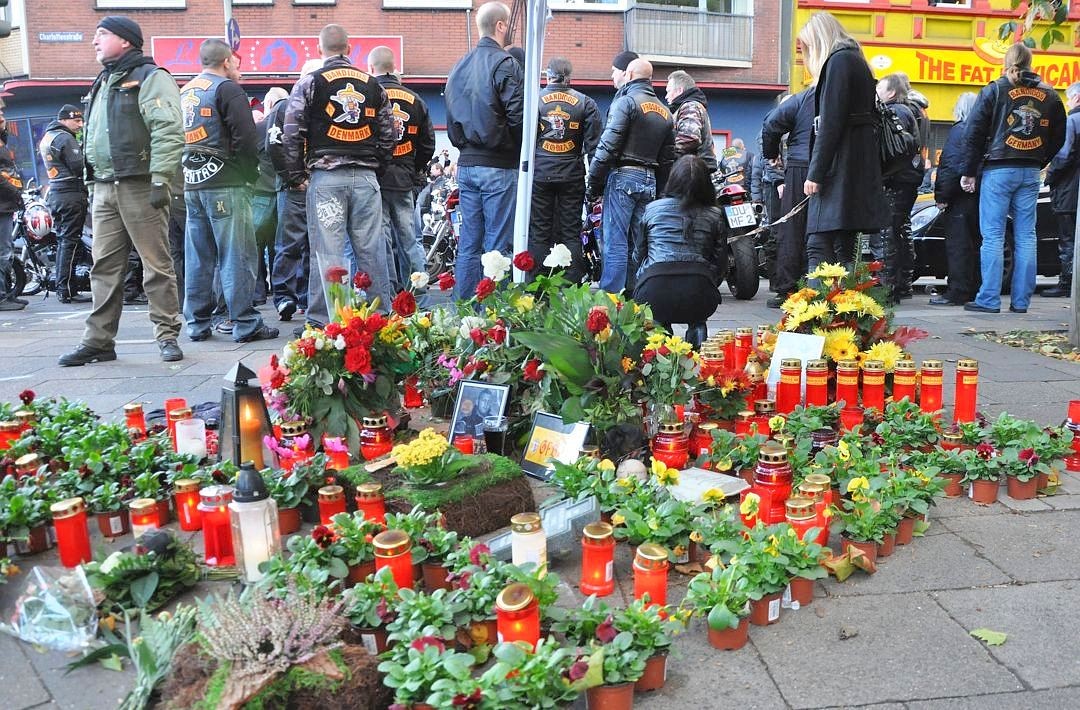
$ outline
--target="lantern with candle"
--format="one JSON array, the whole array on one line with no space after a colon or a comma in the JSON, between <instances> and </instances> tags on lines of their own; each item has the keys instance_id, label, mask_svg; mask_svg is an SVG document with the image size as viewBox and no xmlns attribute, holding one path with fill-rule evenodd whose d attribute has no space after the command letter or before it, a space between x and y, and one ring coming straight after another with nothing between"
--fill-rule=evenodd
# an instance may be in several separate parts
<instances>
[{"instance_id":1,"label":"lantern with candle","mask_svg":"<svg viewBox=\"0 0 1080 710\"><path fill-rule=\"evenodd\" d=\"M893 380L892 398L895 403L905 398L912 402L915 402L915 394L917 373L915 363L910 360L900 360L894 365Z\"/></svg>"},{"instance_id":2,"label":"lantern with candle","mask_svg":"<svg viewBox=\"0 0 1080 710\"><path fill-rule=\"evenodd\" d=\"M540 515L533 512L515 514L511 519L511 536L512 564L517 565L532 563L542 568L547 562L547 542Z\"/></svg>"},{"instance_id":3,"label":"lantern with candle","mask_svg":"<svg viewBox=\"0 0 1080 710\"><path fill-rule=\"evenodd\" d=\"M324 525L330 525L334 515L346 512L346 504L344 490L342 486L338 485L328 485L318 489L318 506L320 518L320 522Z\"/></svg>"},{"instance_id":4,"label":"lantern with candle","mask_svg":"<svg viewBox=\"0 0 1080 710\"><path fill-rule=\"evenodd\" d=\"M956 366L956 382L954 412L954 422L975 422L979 367L977 361L973 359L959 359Z\"/></svg>"},{"instance_id":5,"label":"lantern with candle","mask_svg":"<svg viewBox=\"0 0 1080 710\"><path fill-rule=\"evenodd\" d=\"M777 443L766 443L759 451L757 464L754 471L754 481L750 490L761 499L757 518L769 525L785 521L785 502L791 494L793 474L787 450Z\"/></svg>"},{"instance_id":6,"label":"lantern with candle","mask_svg":"<svg viewBox=\"0 0 1080 710\"><path fill-rule=\"evenodd\" d=\"M264 449L263 437L271 434L272 430L262 391L258 385L249 385L249 381L256 378L255 373L241 363L237 363L225 377L226 383L222 389L219 452L222 460L228 460L239 466L243 461L252 461L257 469L263 469L270 456Z\"/></svg>"},{"instance_id":7,"label":"lantern with candle","mask_svg":"<svg viewBox=\"0 0 1080 710\"><path fill-rule=\"evenodd\" d=\"M768 393L765 378L765 372L763 367L756 358L750 358L747 362L744 372L751 385L751 392L747 397L747 401L754 401L767 398Z\"/></svg>"},{"instance_id":8,"label":"lantern with candle","mask_svg":"<svg viewBox=\"0 0 1080 710\"><path fill-rule=\"evenodd\" d=\"M129 403L123 407L125 419L125 425L129 432L137 432L137 436L133 436L133 438L145 438L147 429L142 403Z\"/></svg>"},{"instance_id":9,"label":"lantern with candle","mask_svg":"<svg viewBox=\"0 0 1080 710\"><path fill-rule=\"evenodd\" d=\"M372 482L357 485L355 499L357 510L361 512L366 520L385 525L386 519L385 499L382 489L382 484Z\"/></svg>"},{"instance_id":10,"label":"lantern with candle","mask_svg":"<svg viewBox=\"0 0 1080 710\"><path fill-rule=\"evenodd\" d=\"M613 560L615 545L612 525L602 522L586 524L583 531L581 574L579 586L582 594L603 597L613 593L615 586L613 571Z\"/></svg>"},{"instance_id":11,"label":"lantern with candle","mask_svg":"<svg viewBox=\"0 0 1080 710\"><path fill-rule=\"evenodd\" d=\"M871 360L865 360L862 365L862 407L874 409L880 412L884 410L884 395L885 367L883 361Z\"/></svg>"},{"instance_id":12,"label":"lantern with candle","mask_svg":"<svg viewBox=\"0 0 1080 710\"><path fill-rule=\"evenodd\" d=\"M228 507L232 500L233 488L225 485L211 485L200 490L200 500L199 509L202 522L205 563L209 566L231 566L235 564L230 513Z\"/></svg>"},{"instance_id":13,"label":"lantern with candle","mask_svg":"<svg viewBox=\"0 0 1080 710\"><path fill-rule=\"evenodd\" d=\"M246 462L240 467L235 492L229 505L233 547L237 566L245 581L249 583L259 582L265 574L259 569L259 565L281 551L276 502L271 499L266 485L261 475L250 462Z\"/></svg>"},{"instance_id":14,"label":"lantern with candle","mask_svg":"<svg viewBox=\"0 0 1080 710\"><path fill-rule=\"evenodd\" d=\"M862 408L857 406L848 406L841 410L839 417L842 429L845 431L854 431L863 425L864 417L864 413Z\"/></svg>"},{"instance_id":15,"label":"lantern with candle","mask_svg":"<svg viewBox=\"0 0 1080 710\"><path fill-rule=\"evenodd\" d=\"M505 587L496 598L495 607L498 642L503 643L525 642L534 648L540 639L540 621L539 606L536 598L529 586L523 583L512 583Z\"/></svg>"},{"instance_id":16,"label":"lantern with candle","mask_svg":"<svg viewBox=\"0 0 1080 710\"><path fill-rule=\"evenodd\" d=\"M801 403L802 391L802 361L795 358L785 358L780 361L780 374L776 392L776 412L785 415L789 414Z\"/></svg>"},{"instance_id":17,"label":"lantern with candle","mask_svg":"<svg viewBox=\"0 0 1080 710\"><path fill-rule=\"evenodd\" d=\"M393 436L387 422L387 417L383 416L376 417L364 417L362 427L360 431L360 453L364 459L370 461L389 454L393 448Z\"/></svg>"},{"instance_id":18,"label":"lantern with candle","mask_svg":"<svg viewBox=\"0 0 1080 710\"><path fill-rule=\"evenodd\" d=\"M386 530L375 536L372 542L374 549L376 572L385 567L389 567L396 583L399 588L412 588L414 577L411 549L411 541L405 531L399 530Z\"/></svg>"},{"instance_id":19,"label":"lantern with candle","mask_svg":"<svg viewBox=\"0 0 1080 710\"><path fill-rule=\"evenodd\" d=\"M942 409L943 370L943 363L939 360L924 360L920 367L919 402L921 411L925 413L936 414Z\"/></svg>"},{"instance_id":20,"label":"lantern with candle","mask_svg":"<svg viewBox=\"0 0 1080 710\"><path fill-rule=\"evenodd\" d=\"M668 550L660 545L652 543L644 543L638 547L633 561L634 583L634 598L640 601L647 593L649 606L658 605L662 606L666 605L666 598L668 574Z\"/></svg>"},{"instance_id":21,"label":"lantern with candle","mask_svg":"<svg viewBox=\"0 0 1080 710\"><path fill-rule=\"evenodd\" d=\"M81 496L56 502L50 506L59 554L61 562L65 567L73 568L82 563L91 561L92 557L85 505Z\"/></svg>"},{"instance_id":22,"label":"lantern with candle","mask_svg":"<svg viewBox=\"0 0 1080 710\"><path fill-rule=\"evenodd\" d=\"M198 508L199 502L199 482L191 479L179 479L174 482L174 499L177 516L181 530L187 532L202 530L201 515Z\"/></svg>"},{"instance_id":23,"label":"lantern with candle","mask_svg":"<svg viewBox=\"0 0 1080 710\"><path fill-rule=\"evenodd\" d=\"M754 402L754 408L755 412L753 421L757 428L757 432L766 436L771 436L771 430L770 421L776 414L776 401L771 399L759 399Z\"/></svg>"},{"instance_id":24,"label":"lantern with candle","mask_svg":"<svg viewBox=\"0 0 1080 710\"><path fill-rule=\"evenodd\" d=\"M157 504L156 500L149 498L140 498L132 501L129 505L129 515L132 534L136 541L146 533L160 528Z\"/></svg>"},{"instance_id":25,"label":"lantern with candle","mask_svg":"<svg viewBox=\"0 0 1080 710\"><path fill-rule=\"evenodd\" d=\"M856 360L844 360L836 363L836 385L835 402L844 402L847 407L858 407L859 366Z\"/></svg>"},{"instance_id":26,"label":"lantern with candle","mask_svg":"<svg viewBox=\"0 0 1080 710\"><path fill-rule=\"evenodd\" d=\"M805 385L805 403L807 407L814 406L826 406L828 402L828 368L827 361L823 359L813 359L806 362Z\"/></svg>"},{"instance_id":27,"label":"lantern with candle","mask_svg":"<svg viewBox=\"0 0 1080 710\"><path fill-rule=\"evenodd\" d=\"M297 421L285 422L281 424L281 447L287 450L291 455L289 468L312 458L314 454L314 445L305 421Z\"/></svg>"}]
</instances>

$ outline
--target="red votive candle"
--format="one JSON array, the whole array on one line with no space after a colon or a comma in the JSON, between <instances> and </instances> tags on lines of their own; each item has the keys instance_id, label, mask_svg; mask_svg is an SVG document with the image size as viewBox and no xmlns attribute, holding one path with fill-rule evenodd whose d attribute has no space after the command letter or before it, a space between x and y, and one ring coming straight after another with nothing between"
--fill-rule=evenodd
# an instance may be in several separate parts
<instances>
[{"instance_id":1,"label":"red votive candle","mask_svg":"<svg viewBox=\"0 0 1080 710\"><path fill-rule=\"evenodd\" d=\"M658 605L662 606L666 605L666 599L668 572L668 557L666 548L660 545L652 543L644 543L637 548L633 564L634 580L634 600L639 600L648 595L648 606Z\"/></svg>"},{"instance_id":2,"label":"red votive candle","mask_svg":"<svg viewBox=\"0 0 1080 710\"><path fill-rule=\"evenodd\" d=\"M748 327L738 327L735 332L735 341L733 370L740 371L744 369L746 362L753 347L753 329Z\"/></svg>"},{"instance_id":3,"label":"red votive candle","mask_svg":"<svg viewBox=\"0 0 1080 710\"><path fill-rule=\"evenodd\" d=\"M174 498L177 516L181 530L188 532L202 530L201 514L199 510L199 482L191 479L181 479L174 482Z\"/></svg>"},{"instance_id":4,"label":"red votive candle","mask_svg":"<svg viewBox=\"0 0 1080 710\"><path fill-rule=\"evenodd\" d=\"M754 481L750 490L761 498L761 504L758 513L758 518L767 524L783 522L785 518L785 503L791 494L793 474L787 451L783 446L776 444L768 444L761 447L754 471Z\"/></svg>"},{"instance_id":5,"label":"red votive candle","mask_svg":"<svg viewBox=\"0 0 1080 710\"><path fill-rule=\"evenodd\" d=\"M915 362L909 360L901 360L894 365L892 398L895 403L906 398L911 402L915 402L915 395L917 374Z\"/></svg>"},{"instance_id":6,"label":"red votive candle","mask_svg":"<svg viewBox=\"0 0 1080 710\"><path fill-rule=\"evenodd\" d=\"M36 416L32 410L19 410L14 413L14 419L20 426L20 433L25 432L33 428L36 422Z\"/></svg>"},{"instance_id":7,"label":"red votive candle","mask_svg":"<svg viewBox=\"0 0 1080 710\"><path fill-rule=\"evenodd\" d=\"M425 399L417 386L418 380L417 376L413 375L406 378L404 385L403 406L408 409L413 409L422 407Z\"/></svg>"},{"instance_id":8,"label":"red votive candle","mask_svg":"<svg viewBox=\"0 0 1080 710\"><path fill-rule=\"evenodd\" d=\"M956 366L956 383L954 403L954 422L975 422L978 381L978 362L973 359L959 359Z\"/></svg>"},{"instance_id":9,"label":"red votive candle","mask_svg":"<svg viewBox=\"0 0 1080 710\"><path fill-rule=\"evenodd\" d=\"M770 419L776 415L776 401L769 399L759 399L754 402L754 410L755 408L754 420L758 433L768 436L771 435Z\"/></svg>"},{"instance_id":10,"label":"red votive candle","mask_svg":"<svg viewBox=\"0 0 1080 710\"><path fill-rule=\"evenodd\" d=\"M780 366L780 377L777 385L776 402L776 412L785 415L790 413L801 403L802 373L802 362L798 358L781 359Z\"/></svg>"},{"instance_id":11,"label":"red votive candle","mask_svg":"<svg viewBox=\"0 0 1080 710\"><path fill-rule=\"evenodd\" d=\"M393 447L393 437L385 416L378 417L363 417L363 424L359 435L361 456L366 460L371 461L390 453Z\"/></svg>"},{"instance_id":12,"label":"red votive candle","mask_svg":"<svg viewBox=\"0 0 1080 710\"><path fill-rule=\"evenodd\" d=\"M66 568L73 568L84 562L89 562L92 558L85 505L81 496L56 502L50 506L56 537L57 546L61 562Z\"/></svg>"},{"instance_id":13,"label":"red votive candle","mask_svg":"<svg viewBox=\"0 0 1080 710\"><path fill-rule=\"evenodd\" d=\"M199 509L202 523L205 564L209 566L234 566L235 562L229 505L232 499L233 487L223 485L213 485L201 489Z\"/></svg>"},{"instance_id":14,"label":"red votive candle","mask_svg":"<svg viewBox=\"0 0 1080 710\"><path fill-rule=\"evenodd\" d=\"M175 439L175 429L171 413L175 410L182 409L187 407L185 398L170 398L165 400L164 405L164 411L166 415L166 422L169 436L171 441Z\"/></svg>"},{"instance_id":15,"label":"red votive candle","mask_svg":"<svg viewBox=\"0 0 1080 710\"><path fill-rule=\"evenodd\" d=\"M585 525L582 540L582 563L579 587L583 595L608 596L614 592L615 584L613 572L613 559L615 544L612 525L602 522L596 522Z\"/></svg>"},{"instance_id":16,"label":"red votive candle","mask_svg":"<svg viewBox=\"0 0 1080 710\"><path fill-rule=\"evenodd\" d=\"M377 534L373 540L376 572L382 568L389 567L396 584L400 588L413 588L414 576L411 551L411 542L407 534L401 530L387 530Z\"/></svg>"},{"instance_id":17,"label":"red votive candle","mask_svg":"<svg viewBox=\"0 0 1080 710\"><path fill-rule=\"evenodd\" d=\"M920 408L922 412L936 414L942 409L943 367L942 361L936 360L924 360L921 365L919 394L920 402Z\"/></svg>"},{"instance_id":18,"label":"red votive candle","mask_svg":"<svg viewBox=\"0 0 1080 710\"><path fill-rule=\"evenodd\" d=\"M653 457L671 468L680 469L685 468L689 455L689 439L686 433L684 424L680 422L665 422L660 424L660 430L652 441L651 448Z\"/></svg>"},{"instance_id":19,"label":"red votive candle","mask_svg":"<svg viewBox=\"0 0 1080 710\"><path fill-rule=\"evenodd\" d=\"M523 583L512 583L503 589L497 597L495 606L498 641L502 643L526 642L535 648L540 636L540 619L538 602L529 586Z\"/></svg>"},{"instance_id":20,"label":"red votive candle","mask_svg":"<svg viewBox=\"0 0 1080 710\"><path fill-rule=\"evenodd\" d=\"M4 421L0 423L0 451L7 451L18 440L21 434L21 426L19 422L15 421Z\"/></svg>"},{"instance_id":21,"label":"red votive candle","mask_svg":"<svg viewBox=\"0 0 1080 710\"><path fill-rule=\"evenodd\" d=\"M346 504L343 486L338 485L330 485L319 488L318 492L318 505L320 517L320 522L324 525L329 525L335 515L346 512Z\"/></svg>"},{"instance_id":22,"label":"red votive candle","mask_svg":"<svg viewBox=\"0 0 1080 710\"><path fill-rule=\"evenodd\" d=\"M125 419L125 424L129 432L134 431L138 432L138 438L145 438L147 429L142 403L129 403L123 407Z\"/></svg>"},{"instance_id":23,"label":"red votive candle","mask_svg":"<svg viewBox=\"0 0 1080 710\"><path fill-rule=\"evenodd\" d=\"M154 499L146 498L140 498L132 501L129 505L129 515L132 534L136 541L146 533L158 529L160 525L157 503Z\"/></svg>"},{"instance_id":24,"label":"red votive candle","mask_svg":"<svg viewBox=\"0 0 1080 710\"><path fill-rule=\"evenodd\" d=\"M454 447L464 454L473 454L474 450L474 440L472 436L467 434L454 435L452 443Z\"/></svg>"},{"instance_id":25,"label":"red votive candle","mask_svg":"<svg viewBox=\"0 0 1080 710\"><path fill-rule=\"evenodd\" d=\"M843 402L849 407L858 406L859 365L855 360L844 360L836 363L836 387L835 402Z\"/></svg>"},{"instance_id":26,"label":"red votive candle","mask_svg":"<svg viewBox=\"0 0 1080 710\"><path fill-rule=\"evenodd\" d=\"M736 436L743 437L751 436L754 432L754 412L750 411L740 411L737 415L734 427L734 432Z\"/></svg>"},{"instance_id":27,"label":"red votive candle","mask_svg":"<svg viewBox=\"0 0 1080 710\"><path fill-rule=\"evenodd\" d=\"M867 360L862 364L862 405L864 409L875 409L880 412L884 410L884 392L885 370L883 361Z\"/></svg>"},{"instance_id":28,"label":"red votive candle","mask_svg":"<svg viewBox=\"0 0 1080 710\"><path fill-rule=\"evenodd\" d=\"M358 485L356 491L355 500L357 508L363 515L365 519L385 525L385 500L381 484L372 482Z\"/></svg>"},{"instance_id":29,"label":"red votive candle","mask_svg":"<svg viewBox=\"0 0 1080 710\"><path fill-rule=\"evenodd\" d=\"M844 431L852 431L861 426L864 420L864 414L862 408L857 406L846 407L840 411L840 420L841 426Z\"/></svg>"},{"instance_id":30,"label":"red votive candle","mask_svg":"<svg viewBox=\"0 0 1080 710\"><path fill-rule=\"evenodd\" d=\"M807 362L806 366L805 403L806 407L815 406L826 406L828 402L828 366L825 359L814 359Z\"/></svg>"}]
</instances>

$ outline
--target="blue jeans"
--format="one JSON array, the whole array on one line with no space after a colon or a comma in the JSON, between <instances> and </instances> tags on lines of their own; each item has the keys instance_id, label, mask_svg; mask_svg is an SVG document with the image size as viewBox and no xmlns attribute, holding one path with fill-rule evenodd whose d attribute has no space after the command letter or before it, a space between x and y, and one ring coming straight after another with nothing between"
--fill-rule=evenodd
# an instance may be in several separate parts
<instances>
[{"instance_id":1,"label":"blue jeans","mask_svg":"<svg viewBox=\"0 0 1080 710\"><path fill-rule=\"evenodd\" d=\"M345 246L346 240L350 243L358 270L366 272L373 282L367 293L368 300L379 298L379 310L386 312L392 300L386 250L382 228L382 208L379 184L372 169L355 166L346 166L332 170L313 170L307 192L308 229L311 245L307 321L319 325L330 323L320 265L346 264Z\"/></svg>"},{"instance_id":2,"label":"blue jeans","mask_svg":"<svg viewBox=\"0 0 1080 710\"><path fill-rule=\"evenodd\" d=\"M384 231L394 267L391 271L391 280L397 291L410 285L410 275L415 272L426 272L426 258L418 234L415 230L413 221L414 197L412 190L405 191L383 189L382 194L383 218Z\"/></svg>"},{"instance_id":3,"label":"blue jeans","mask_svg":"<svg viewBox=\"0 0 1080 710\"><path fill-rule=\"evenodd\" d=\"M602 271L599 285L600 289L612 293L619 293L625 289L632 290L633 284L628 281L636 271L636 265L630 263L631 247L639 238L641 217L646 205L655 198L656 190L655 173L651 170L632 168L617 168L610 173L607 179L604 192L603 211Z\"/></svg>"},{"instance_id":4,"label":"blue jeans","mask_svg":"<svg viewBox=\"0 0 1080 710\"><path fill-rule=\"evenodd\" d=\"M462 216L455 272L456 284L453 297L460 300L471 298L482 277L481 254L497 249L506 256L511 256L518 170L514 169L479 166L460 166L457 174L460 200L458 208Z\"/></svg>"},{"instance_id":5,"label":"blue jeans","mask_svg":"<svg viewBox=\"0 0 1080 710\"><path fill-rule=\"evenodd\" d=\"M277 193L277 203L278 217L275 239L274 259L271 277L273 300L276 308L286 301L291 301L303 307L307 304L307 291L308 258L309 254L306 205L306 192L284 188Z\"/></svg>"},{"instance_id":6,"label":"blue jeans","mask_svg":"<svg viewBox=\"0 0 1080 710\"><path fill-rule=\"evenodd\" d=\"M263 321L252 304L258 268L258 254L253 225L250 191L243 187L224 187L214 189L186 191L187 219L185 234L185 296L184 313L189 336L196 337L207 334L211 327L211 317L216 301L214 297L214 275L218 272L222 294L234 325L233 340L245 340L263 326Z\"/></svg>"},{"instance_id":7,"label":"blue jeans","mask_svg":"<svg viewBox=\"0 0 1080 710\"><path fill-rule=\"evenodd\" d=\"M1027 309L1036 284L1036 208L1040 183L1040 171L1033 167L1003 167L986 169L981 177L979 213L980 229L983 238L980 254L982 284L975 299L977 305L989 308L1000 308L1000 299L1007 216L1011 214L1013 221L1014 260L1011 287L1011 305L1018 309Z\"/></svg>"}]
</instances>

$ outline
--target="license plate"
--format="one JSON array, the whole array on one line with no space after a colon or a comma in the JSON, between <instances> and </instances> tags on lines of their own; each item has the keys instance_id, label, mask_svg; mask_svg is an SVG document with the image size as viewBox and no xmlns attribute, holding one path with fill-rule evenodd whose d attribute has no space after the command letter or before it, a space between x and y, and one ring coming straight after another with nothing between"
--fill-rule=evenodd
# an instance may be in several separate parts
<instances>
[{"instance_id":1,"label":"license plate","mask_svg":"<svg viewBox=\"0 0 1080 710\"><path fill-rule=\"evenodd\" d=\"M451 221L454 228L455 233L459 233L463 221L463 217L459 210L454 210L451 214Z\"/></svg>"},{"instance_id":2,"label":"license plate","mask_svg":"<svg viewBox=\"0 0 1080 710\"><path fill-rule=\"evenodd\" d=\"M753 226L757 225L757 217L752 205L748 203L725 206L725 214L730 228L737 228Z\"/></svg>"}]
</instances>

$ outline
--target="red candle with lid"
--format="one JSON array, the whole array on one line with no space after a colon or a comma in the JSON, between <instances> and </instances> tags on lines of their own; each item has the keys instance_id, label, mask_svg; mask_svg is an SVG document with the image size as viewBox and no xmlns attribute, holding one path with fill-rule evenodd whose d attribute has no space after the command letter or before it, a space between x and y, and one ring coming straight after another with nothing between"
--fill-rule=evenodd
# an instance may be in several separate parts
<instances>
[{"instance_id":1,"label":"red candle with lid","mask_svg":"<svg viewBox=\"0 0 1080 710\"><path fill-rule=\"evenodd\" d=\"M863 424L864 418L864 413L862 408L857 406L850 406L841 410L839 415L841 426L844 431L854 431Z\"/></svg>"},{"instance_id":2,"label":"red candle with lid","mask_svg":"<svg viewBox=\"0 0 1080 710\"><path fill-rule=\"evenodd\" d=\"M962 435L956 431L947 431L942 434L939 445L942 450L949 451L958 451L964 448Z\"/></svg>"},{"instance_id":3,"label":"red candle with lid","mask_svg":"<svg viewBox=\"0 0 1080 710\"><path fill-rule=\"evenodd\" d=\"M909 360L899 360L894 367L892 398L895 403L906 398L911 402L915 402L915 395L917 374L915 362Z\"/></svg>"},{"instance_id":4,"label":"red candle with lid","mask_svg":"<svg viewBox=\"0 0 1080 710\"><path fill-rule=\"evenodd\" d=\"M453 436L452 445L462 453L465 454L474 454L474 440L473 436L466 434L458 434Z\"/></svg>"},{"instance_id":5,"label":"red candle with lid","mask_svg":"<svg viewBox=\"0 0 1080 710\"><path fill-rule=\"evenodd\" d=\"M389 567L395 582L399 588L413 588L414 578L411 550L411 541L407 533L401 530L387 530L377 534L373 540L376 572L382 568Z\"/></svg>"},{"instance_id":6,"label":"red candle with lid","mask_svg":"<svg viewBox=\"0 0 1080 710\"><path fill-rule=\"evenodd\" d=\"M501 643L525 642L535 648L540 638L540 618L538 602L529 586L523 583L511 583L498 594L495 604L496 621L498 640Z\"/></svg>"},{"instance_id":7,"label":"red candle with lid","mask_svg":"<svg viewBox=\"0 0 1080 710\"><path fill-rule=\"evenodd\" d=\"M165 400L164 405L164 411L166 415L166 423L170 440L175 440L175 429L173 417L173 411L183 409L187 407L185 398L170 398Z\"/></svg>"},{"instance_id":8,"label":"red candle with lid","mask_svg":"<svg viewBox=\"0 0 1080 710\"><path fill-rule=\"evenodd\" d=\"M644 543L637 548L633 563L634 583L634 600L640 600L647 594L649 598L648 606L658 605L662 606L666 605L666 598L668 574L668 554L666 548L660 545L652 543Z\"/></svg>"},{"instance_id":9,"label":"red candle with lid","mask_svg":"<svg viewBox=\"0 0 1080 710\"><path fill-rule=\"evenodd\" d=\"M363 417L363 426L360 431L360 451L363 458L368 461L376 459L389 454L393 447L393 437L385 416L378 417Z\"/></svg>"},{"instance_id":10,"label":"red candle with lid","mask_svg":"<svg viewBox=\"0 0 1080 710\"><path fill-rule=\"evenodd\" d=\"M734 426L734 432L736 436L743 437L751 436L754 432L754 411L740 411L737 416Z\"/></svg>"},{"instance_id":11,"label":"red candle with lid","mask_svg":"<svg viewBox=\"0 0 1080 710\"><path fill-rule=\"evenodd\" d=\"M123 407L125 419L125 425L129 432L135 430L138 434L137 438L145 438L147 429L142 403L129 403Z\"/></svg>"},{"instance_id":12,"label":"red candle with lid","mask_svg":"<svg viewBox=\"0 0 1080 710\"><path fill-rule=\"evenodd\" d=\"M795 531L799 539L809 542L807 535L813 528L817 527L817 516L813 499L799 496L789 498L785 503L785 520Z\"/></svg>"},{"instance_id":13,"label":"red candle with lid","mask_svg":"<svg viewBox=\"0 0 1080 710\"><path fill-rule=\"evenodd\" d=\"M781 359L780 366L780 375L777 386L776 397L776 411L781 414L789 414L801 403L802 375L802 361L794 358Z\"/></svg>"},{"instance_id":14,"label":"red candle with lid","mask_svg":"<svg viewBox=\"0 0 1080 710\"><path fill-rule=\"evenodd\" d=\"M320 517L320 522L324 525L329 525L334 515L346 512L346 504L343 486L338 485L330 485L319 488L318 492L318 505Z\"/></svg>"},{"instance_id":15,"label":"red candle with lid","mask_svg":"<svg viewBox=\"0 0 1080 710\"><path fill-rule=\"evenodd\" d=\"M653 457L661 461L669 467L679 469L685 468L689 457L689 439L685 430L685 425L681 422L665 422L660 424L660 431L653 439L651 448Z\"/></svg>"},{"instance_id":16,"label":"red candle with lid","mask_svg":"<svg viewBox=\"0 0 1080 710\"><path fill-rule=\"evenodd\" d=\"M956 383L954 409L954 422L975 422L979 367L977 361L973 359L959 359L956 366Z\"/></svg>"},{"instance_id":17,"label":"red candle with lid","mask_svg":"<svg viewBox=\"0 0 1080 710\"><path fill-rule=\"evenodd\" d=\"M4 421L0 423L0 451L7 451L18 440L21 434L21 426L19 422L15 421Z\"/></svg>"},{"instance_id":18,"label":"red candle with lid","mask_svg":"<svg viewBox=\"0 0 1080 710\"><path fill-rule=\"evenodd\" d=\"M82 497L75 497L52 504L50 510L56 535L57 546L61 562L66 568L73 568L83 563L91 561L92 557L85 505Z\"/></svg>"},{"instance_id":19,"label":"red candle with lid","mask_svg":"<svg viewBox=\"0 0 1080 710\"><path fill-rule=\"evenodd\" d=\"M129 505L129 515L132 534L136 541L146 533L158 529L160 525L159 513L156 500L149 498L140 498L131 501Z\"/></svg>"},{"instance_id":20,"label":"red candle with lid","mask_svg":"<svg viewBox=\"0 0 1080 710\"><path fill-rule=\"evenodd\" d=\"M174 500L181 531L197 531L202 529L201 515L199 509L199 482L191 479L181 479L174 482Z\"/></svg>"},{"instance_id":21,"label":"red candle with lid","mask_svg":"<svg viewBox=\"0 0 1080 710\"><path fill-rule=\"evenodd\" d=\"M753 348L753 339L754 341L753 329L749 327L740 327L735 329L735 340L733 370L738 371L742 371Z\"/></svg>"},{"instance_id":22,"label":"red candle with lid","mask_svg":"<svg viewBox=\"0 0 1080 710\"><path fill-rule=\"evenodd\" d=\"M615 584L613 572L613 559L615 544L612 525L602 522L586 524L583 531L581 574L579 587L583 595L608 596L614 592Z\"/></svg>"},{"instance_id":23,"label":"red candle with lid","mask_svg":"<svg viewBox=\"0 0 1080 710\"><path fill-rule=\"evenodd\" d=\"M825 359L813 359L806 362L805 385L805 403L806 407L815 406L821 407L828 405L828 366Z\"/></svg>"},{"instance_id":24,"label":"red candle with lid","mask_svg":"<svg viewBox=\"0 0 1080 710\"><path fill-rule=\"evenodd\" d=\"M711 342L706 342L701 346L700 353L700 375L703 380L707 380L710 377L719 377L725 370L725 360L722 349L717 343Z\"/></svg>"},{"instance_id":25,"label":"red candle with lid","mask_svg":"<svg viewBox=\"0 0 1080 710\"><path fill-rule=\"evenodd\" d=\"M774 442L763 445L759 452L757 464L754 470L754 482L750 490L760 496L762 502L757 517L768 525L785 521L785 502L791 495L793 474L786 449Z\"/></svg>"},{"instance_id":26,"label":"red candle with lid","mask_svg":"<svg viewBox=\"0 0 1080 710\"><path fill-rule=\"evenodd\" d=\"M40 455L36 453L28 453L15 460L14 464L15 468L16 478L20 479L24 477L36 475L41 467L42 463Z\"/></svg>"},{"instance_id":27,"label":"red candle with lid","mask_svg":"<svg viewBox=\"0 0 1080 710\"><path fill-rule=\"evenodd\" d=\"M205 563L209 566L234 566L235 561L229 504L232 500L233 487L224 485L211 485L200 490L201 500L199 506L202 523Z\"/></svg>"},{"instance_id":28,"label":"red candle with lid","mask_svg":"<svg viewBox=\"0 0 1080 710\"><path fill-rule=\"evenodd\" d=\"M361 512L365 519L385 525L385 499L382 489L382 484L372 482L357 485L355 499L357 510Z\"/></svg>"},{"instance_id":29,"label":"red candle with lid","mask_svg":"<svg viewBox=\"0 0 1080 710\"><path fill-rule=\"evenodd\" d=\"M30 410L18 410L13 415L15 420L20 426L20 433L25 432L33 428L36 422L36 416L34 412Z\"/></svg>"},{"instance_id":30,"label":"red candle with lid","mask_svg":"<svg viewBox=\"0 0 1080 710\"><path fill-rule=\"evenodd\" d=\"M921 412L936 414L942 409L943 370L943 363L939 360L924 360L921 365L919 392Z\"/></svg>"},{"instance_id":31,"label":"red candle with lid","mask_svg":"<svg viewBox=\"0 0 1080 710\"><path fill-rule=\"evenodd\" d=\"M859 364L853 360L844 360L836 363L836 389L835 402L844 401L848 407L858 406Z\"/></svg>"},{"instance_id":32,"label":"red candle with lid","mask_svg":"<svg viewBox=\"0 0 1080 710\"><path fill-rule=\"evenodd\" d=\"M758 432L766 436L771 436L771 431L770 421L776 414L776 404L775 400L769 399L759 399L754 402L754 410L755 408L754 421Z\"/></svg>"},{"instance_id":33,"label":"red candle with lid","mask_svg":"<svg viewBox=\"0 0 1080 710\"><path fill-rule=\"evenodd\" d=\"M736 347L735 340L735 334L732 330L726 329L717 331L716 340L720 345L724 356L725 368L733 368L736 357L735 352Z\"/></svg>"},{"instance_id":34,"label":"red candle with lid","mask_svg":"<svg viewBox=\"0 0 1080 710\"><path fill-rule=\"evenodd\" d=\"M696 458L702 455L707 455L711 453L711 448L713 441L713 432L719 428L716 422L704 422L694 427L690 440L690 455Z\"/></svg>"},{"instance_id":35,"label":"red candle with lid","mask_svg":"<svg viewBox=\"0 0 1080 710\"><path fill-rule=\"evenodd\" d=\"M862 366L862 407L884 411L884 392L885 372L884 363L876 360L866 360Z\"/></svg>"},{"instance_id":36,"label":"red candle with lid","mask_svg":"<svg viewBox=\"0 0 1080 710\"><path fill-rule=\"evenodd\" d=\"M413 375L406 378L404 384L403 406L408 409L413 409L422 407L424 403L423 395L418 387L418 377Z\"/></svg>"}]
</instances>

